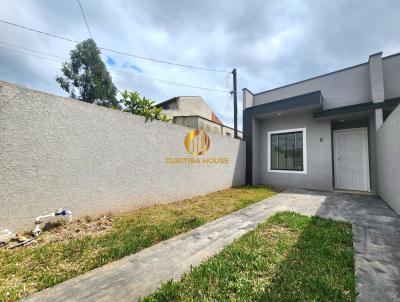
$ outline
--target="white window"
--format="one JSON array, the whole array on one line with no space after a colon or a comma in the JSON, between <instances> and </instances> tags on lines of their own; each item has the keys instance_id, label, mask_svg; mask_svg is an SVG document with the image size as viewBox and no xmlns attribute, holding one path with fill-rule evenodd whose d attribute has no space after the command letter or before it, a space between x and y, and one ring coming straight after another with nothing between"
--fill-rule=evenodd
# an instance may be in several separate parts
<instances>
[{"instance_id":1,"label":"white window","mask_svg":"<svg viewBox=\"0 0 400 302\"><path fill-rule=\"evenodd\" d=\"M306 134L306 128L299 128L295 129L290 129L275 131L268 131L268 172L295 173L306 174L307 172Z\"/></svg>"}]
</instances>

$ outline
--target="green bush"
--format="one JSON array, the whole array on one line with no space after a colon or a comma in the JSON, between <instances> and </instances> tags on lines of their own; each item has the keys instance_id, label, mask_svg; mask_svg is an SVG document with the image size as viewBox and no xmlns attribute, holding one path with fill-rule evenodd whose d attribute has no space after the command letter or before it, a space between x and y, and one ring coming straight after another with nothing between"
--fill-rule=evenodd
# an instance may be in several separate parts
<instances>
[{"instance_id":1,"label":"green bush","mask_svg":"<svg viewBox=\"0 0 400 302\"><path fill-rule=\"evenodd\" d=\"M162 113L162 108L157 107L153 104L156 102L150 100L145 97L141 97L138 92L129 92L126 90L121 93L122 97L121 102L125 105L125 109L122 110L133 114L140 115L152 120L154 119L163 121L168 122L172 120Z\"/></svg>"}]
</instances>

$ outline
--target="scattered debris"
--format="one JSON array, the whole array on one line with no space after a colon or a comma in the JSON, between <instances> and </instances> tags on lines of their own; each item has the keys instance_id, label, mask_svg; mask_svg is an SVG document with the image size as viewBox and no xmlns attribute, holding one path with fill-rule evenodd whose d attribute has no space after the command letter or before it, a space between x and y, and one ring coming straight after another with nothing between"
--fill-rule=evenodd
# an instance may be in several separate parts
<instances>
[{"instance_id":1,"label":"scattered debris","mask_svg":"<svg viewBox=\"0 0 400 302\"><path fill-rule=\"evenodd\" d=\"M20 233L15 234L10 231L7 229L2 229L4 230L0 230L0 247L5 247L13 242L17 241L18 243L11 246L9 247L12 249L16 247L23 246L28 244L32 242L35 238L36 237L27 238L24 234Z\"/></svg>"},{"instance_id":2,"label":"scattered debris","mask_svg":"<svg viewBox=\"0 0 400 302\"><path fill-rule=\"evenodd\" d=\"M35 227L31 233L35 236L29 238L25 235L29 235L26 232L25 234L21 233L14 234L7 229L0 230L0 247L7 247L11 241L17 241L18 243L8 247L12 249L22 246L25 246L33 242L42 232L42 230L40 226L45 220L56 217L64 217L68 216L70 223L72 220L72 212L67 210L63 208L59 208L55 212L44 215L38 216L35 220ZM47 227L48 223L46 223L45 228Z\"/></svg>"},{"instance_id":3,"label":"scattered debris","mask_svg":"<svg viewBox=\"0 0 400 302\"><path fill-rule=\"evenodd\" d=\"M83 218L74 219L72 223L67 224L62 222L56 223L46 224L43 228L43 232L37 241L38 243L45 242L55 242L69 240L77 238L84 236L90 235L94 236L103 234L111 229L113 216L111 215L104 215L99 217L93 217L87 216ZM35 241L35 245L37 244Z\"/></svg>"},{"instance_id":4,"label":"scattered debris","mask_svg":"<svg viewBox=\"0 0 400 302\"><path fill-rule=\"evenodd\" d=\"M10 231L11 230L6 229L2 229L1 231L0 229L0 246L6 245L6 244L14 238L15 238L15 234Z\"/></svg>"},{"instance_id":5,"label":"scattered debris","mask_svg":"<svg viewBox=\"0 0 400 302\"><path fill-rule=\"evenodd\" d=\"M40 223L41 224L44 222L43 219L56 217L63 216L63 217L68 215L70 223L72 220L72 212L67 210L63 208L59 208L61 209L57 209L54 213L46 214L47 215L38 216L35 220L35 227L32 232L32 234L36 237L38 237L42 231L40 227Z\"/></svg>"},{"instance_id":6,"label":"scattered debris","mask_svg":"<svg viewBox=\"0 0 400 302\"><path fill-rule=\"evenodd\" d=\"M28 240L28 238L22 233L17 233L15 237L18 242L22 242Z\"/></svg>"},{"instance_id":7,"label":"scattered debris","mask_svg":"<svg viewBox=\"0 0 400 302\"><path fill-rule=\"evenodd\" d=\"M17 247L24 246L30 243L37 238L33 237L32 238L26 239L10 247L12 249L16 248Z\"/></svg>"},{"instance_id":8,"label":"scattered debris","mask_svg":"<svg viewBox=\"0 0 400 302\"><path fill-rule=\"evenodd\" d=\"M0 248L10 248L23 247L30 248L53 242L67 241L73 239L89 235L93 236L102 235L112 228L112 221L114 216L110 213L106 215L98 216L97 217L87 216L83 218L76 218L72 221L67 223L65 220L49 221L44 222L42 218L41 224L43 223L39 236L33 238L31 232L26 232L14 234L10 232L12 235L12 239L3 244L0 243Z\"/></svg>"}]
</instances>

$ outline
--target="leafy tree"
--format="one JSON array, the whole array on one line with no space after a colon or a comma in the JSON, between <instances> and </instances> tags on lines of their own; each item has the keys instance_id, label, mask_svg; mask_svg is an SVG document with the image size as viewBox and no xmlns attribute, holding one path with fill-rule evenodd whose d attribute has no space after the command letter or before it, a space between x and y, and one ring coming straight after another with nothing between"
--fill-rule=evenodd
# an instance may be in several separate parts
<instances>
[{"instance_id":1,"label":"leafy tree","mask_svg":"<svg viewBox=\"0 0 400 302\"><path fill-rule=\"evenodd\" d=\"M117 90L108 71L103 61L101 60L100 51L95 42L91 39L87 39L76 46L77 47L70 52L70 62L64 62L61 70L63 71L64 77L57 77L56 80L64 90L68 92L72 98L91 103L95 103L103 106L121 109L116 97Z\"/></svg>"},{"instance_id":2,"label":"leafy tree","mask_svg":"<svg viewBox=\"0 0 400 302\"><path fill-rule=\"evenodd\" d=\"M152 120L154 119L163 121L168 122L172 120L162 113L162 108L157 107L153 104L156 103L144 97L140 97L139 93L135 92L127 92L126 90L120 94L122 95L121 103L123 103L125 107L124 111L143 116Z\"/></svg>"}]
</instances>

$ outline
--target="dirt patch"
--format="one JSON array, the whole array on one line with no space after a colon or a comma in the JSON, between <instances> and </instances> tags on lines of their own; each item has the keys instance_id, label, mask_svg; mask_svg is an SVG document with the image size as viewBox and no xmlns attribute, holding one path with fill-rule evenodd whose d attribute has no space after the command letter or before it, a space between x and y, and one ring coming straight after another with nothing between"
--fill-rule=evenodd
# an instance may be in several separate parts
<instances>
[{"instance_id":1,"label":"dirt patch","mask_svg":"<svg viewBox=\"0 0 400 302\"><path fill-rule=\"evenodd\" d=\"M262 229L258 230L258 234L264 238L268 240L274 241L274 242L281 239L283 237L281 236L290 235L296 235L296 232L289 228L280 226L281 225L271 225L270 227L266 229Z\"/></svg>"},{"instance_id":2,"label":"dirt patch","mask_svg":"<svg viewBox=\"0 0 400 302\"><path fill-rule=\"evenodd\" d=\"M71 222L62 221L52 222L42 225L42 233L37 238L23 248L35 247L52 242L58 242L67 241L87 236L97 236L105 233L111 229L114 217L110 214L94 218L89 216L75 219ZM28 232L16 234L19 238L31 238L32 234ZM10 241L10 242L1 248L8 248L14 245L19 241Z\"/></svg>"},{"instance_id":3,"label":"dirt patch","mask_svg":"<svg viewBox=\"0 0 400 302\"><path fill-rule=\"evenodd\" d=\"M110 215L107 216L105 215L100 217L94 218L88 216L84 218L79 218L74 220L70 223L62 222L55 226L51 224L46 225L43 229L43 233L39 236L37 242L43 241L44 242L55 242L74 239L84 236L90 235L94 236L103 234L109 230L112 226L113 217Z\"/></svg>"}]
</instances>

